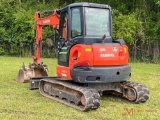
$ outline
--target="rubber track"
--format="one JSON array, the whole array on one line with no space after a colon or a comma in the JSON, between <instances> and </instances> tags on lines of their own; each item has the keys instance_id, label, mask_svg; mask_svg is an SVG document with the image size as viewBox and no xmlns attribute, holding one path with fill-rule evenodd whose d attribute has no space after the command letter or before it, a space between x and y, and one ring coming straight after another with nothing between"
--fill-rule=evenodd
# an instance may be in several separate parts
<instances>
[{"instance_id":1,"label":"rubber track","mask_svg":"<svg viewBox=\"0 0 160 120\"><path fill-rule=\"evenodd\" d=\"M97 90L95 89L82 86L76 85L72 83L64 81L60 81L52 79L43 79L40 81L39 88L40 93L44 96L52 99L62 103L71 107L77 109L81 111L87 111L97 109L100 105L100 96ZM69 102L69 101L61 99L58 97L51 96L51 95L46 93L45 91L44 93L44 87L43 83L46 82L52 84L58 84L73 90L81 92L84 96L86 101L86 105L85 106L79 105L74 104Z\"/></svg>"},{"instance_id":2,"label":"rubber track","mask_svg":"<svg viewBox=\"0 0 160 120\"><path fill-rule=\"evenodd\" d=\"M124 82L123 85L130 86L128 87L134 88L137 94L136 100L132 101L133 102L137 104L139 103L143 103L147 101L149 98L149 92L148 88L144 85L139 83L133 82Z\"/></svg>"}]
</instances>

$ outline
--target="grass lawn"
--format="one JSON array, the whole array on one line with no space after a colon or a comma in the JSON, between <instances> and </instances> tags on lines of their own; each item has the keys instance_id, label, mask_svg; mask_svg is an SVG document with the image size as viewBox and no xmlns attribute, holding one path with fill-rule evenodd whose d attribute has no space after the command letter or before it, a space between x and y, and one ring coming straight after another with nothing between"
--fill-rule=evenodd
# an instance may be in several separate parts
<instances>
[{"instance_id":1,"label":"grass lawn","mask_svg":"<svg viewBox=\"0 0 160 120\"><path fill-rule=\"evenodd\" d=\"M135 63L131 63L132 69L132 74L131 81L133 81L145 84L149 88L150 92L150 96L149 100L145 103L141 104L133 104L123 99L111 96L103 96L101 99L101 106L97 110L86 112L82 112L52 100L44 97L40 95L38 90L30 91L29 88L29 84L20 83L15 81L18 71L21 67L23 61L27 66L29 62L32 63L32 59L30 58L6 57L0 56L0 120L125 120L160 120L160 65L156 64ZM56 59L43 59L43 62L47 64L49 68L49 75L55 75Z\"/></svg>"}]
</instances>

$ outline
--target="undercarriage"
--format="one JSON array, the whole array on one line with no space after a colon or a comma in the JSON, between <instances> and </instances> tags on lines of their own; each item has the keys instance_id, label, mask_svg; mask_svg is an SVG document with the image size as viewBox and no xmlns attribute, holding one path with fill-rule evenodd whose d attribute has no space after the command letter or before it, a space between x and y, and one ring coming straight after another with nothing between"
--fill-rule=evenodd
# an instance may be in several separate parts
<instances>
[{"instance_id":1,"label":"undercarriage","mask_svg":"<svg viewBox=\"0 0 160 120\"><path fill-rule=\"evenodd\" d=\"M40 93L44 96L52 99L62 103L71 107L77 109L81 111L87 111L97 109L100 105L100 96L104 94L105 93L111 93L111 94L120 96L134 103L142 103L147 101L149 97L149 92L147 87L142 84L137 83L133 82L129 82L127 81L123 82L103 83L84 84L80 84L78 83L59 80L59 77L47 77L42 79L40 78L33 78L30 82L30 90L39 88Z\"/></svg>"}]
</instances>

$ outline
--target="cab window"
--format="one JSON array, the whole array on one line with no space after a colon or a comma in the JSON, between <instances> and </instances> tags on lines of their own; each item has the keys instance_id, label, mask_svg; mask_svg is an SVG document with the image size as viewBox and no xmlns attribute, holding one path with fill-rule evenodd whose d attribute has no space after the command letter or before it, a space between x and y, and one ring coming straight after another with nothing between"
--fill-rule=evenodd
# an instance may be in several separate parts
<instances>
[{"instance_id":1,"label":"cab window","mask_svg":"<svg viewBox=\"0 0 160 120\"><path fill-rule=\"evenodd\" d=\"M73 38L79 36L81 36L81 24L80 13L80 9L78 8L72 8L72 20L71 24L72 22L71 29L71 37Z\"/></svg>"}]
</instances>

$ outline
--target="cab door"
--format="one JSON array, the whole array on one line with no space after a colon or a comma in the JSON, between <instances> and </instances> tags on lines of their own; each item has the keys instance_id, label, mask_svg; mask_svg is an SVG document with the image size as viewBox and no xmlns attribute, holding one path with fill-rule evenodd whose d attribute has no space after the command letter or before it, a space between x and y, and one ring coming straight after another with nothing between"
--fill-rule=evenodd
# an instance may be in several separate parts
<instances>
[{"instance_id":1,"label":"cab door","mask_svg":"<svg viewBox=\"0 0 160 120\"><path fill-rule=\"evenodd\" d=\"M61 13L60 24L59 29L60 27L59 32L59 41L58 45L59 43L58 47L59 51L58 49L58 65L64 66L68 66L68 14L67 10L63 10Z\"/></svg>"},{"instance_id":2,"label":"cab door","mask_svg":"<svg viewBox=\"0 0 160 120\"><path fill-rule=\"evenodd\" d=\"M59 30L59 46L58 59L58 63L59 65L68 67L69 65L69 54L70 54L69 52L71 48L72 47L77 43L74 41L79 41L80 38L78 37L82 36L82 31L81 27L82 29L81 22L81 9L78 7L75 8L67 9L66 7L66 9L61 11L61 14ZM70 10L70 13L67 11Z\"/></svg>"}]
</instances>

